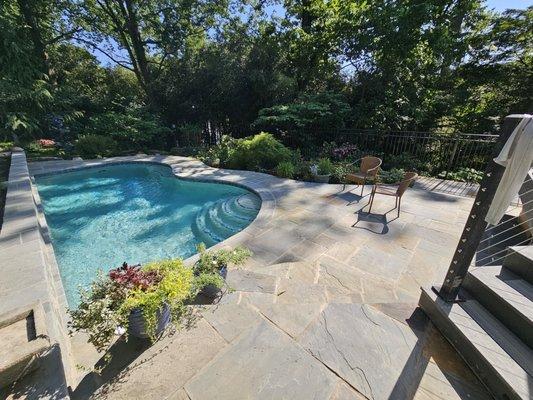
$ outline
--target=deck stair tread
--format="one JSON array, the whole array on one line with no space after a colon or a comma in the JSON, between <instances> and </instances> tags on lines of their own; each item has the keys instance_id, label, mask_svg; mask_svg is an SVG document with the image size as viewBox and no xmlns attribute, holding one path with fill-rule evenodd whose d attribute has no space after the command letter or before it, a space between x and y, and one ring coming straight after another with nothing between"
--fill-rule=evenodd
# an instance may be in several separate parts
<instances>
[{"instance_id":1,"label":"deck stair tread","mask_svg":"<svg viewBox=\"0 0 533 400\"><path fill-rule=\"evenodd\" d=\"M533 324L533 285L523 279L506 268L499 266L484 266L470 269L469 273L481 282L497 295L514 308L525 317L529 319Z\"/></svg>"},{"instance_id":2,"label":"deck stair tread","mask_svg":"<svg viewBox=\"0 0 533 400\"><path fill-rule=\"evenodd\" d=\"M459 297L463 301L455 303L446 303L430 290L424 290L421 302L426 312L432 313L425 302L424 297L429 297L429 301L433 303L440 315L440 319L444 318L447 332L452 328L461 339L452 341L460 354L464 356L467 362L477 374L480 370L486 379L495 375L505 384L507 388L515 393L515 398L522 399L530 399L530 384L533 380L533 351L517 337L466 291L462 289ZM473 345L475 356L466 348ZM437 319L433 314L432 318L442 330ZM490 387L491 382L484 382Z\"/></svg>"},{"instance_id":3,"label":"deck stair tread","mask_svg":"<svg viewBox=\"0 0 533 400\"><path fill-rule=\"evenodd\" d=\"M512 246L508 248L508 252L503 262L503 265L533 285L533 245L527 245L525 246Z\"/></svg>"}]
</instances>

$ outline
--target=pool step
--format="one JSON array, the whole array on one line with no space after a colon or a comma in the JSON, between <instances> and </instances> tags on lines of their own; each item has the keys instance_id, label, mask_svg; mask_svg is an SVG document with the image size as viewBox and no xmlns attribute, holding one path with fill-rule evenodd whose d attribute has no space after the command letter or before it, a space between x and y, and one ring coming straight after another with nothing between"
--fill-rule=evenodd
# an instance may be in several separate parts
<instances>
[{"instance_id":1,"label":"pool step","mask_svg":"<svg viewBox=\"0 0 533 400\"><path fill-rule=\"evenodd\" d=\"M261 201L258 196L251 194L244 194L208 204L199 211L192 225L192 229L200 241L204 242L207 248L237 233L253 221L260 209Z\"/></svg>"}]
</instances>

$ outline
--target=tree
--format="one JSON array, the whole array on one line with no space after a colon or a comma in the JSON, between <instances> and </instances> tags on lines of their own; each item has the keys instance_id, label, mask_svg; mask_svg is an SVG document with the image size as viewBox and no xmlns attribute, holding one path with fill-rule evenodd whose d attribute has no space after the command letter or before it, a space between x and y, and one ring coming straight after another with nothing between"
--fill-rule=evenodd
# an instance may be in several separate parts
<instances>
[{"instance_id":1,"label":"tree","mask_svg":"<svg viewBox=\"0 0 533 400\"><path fill-rule=\"evenodd\" d=\"M217 15L225 10L225 1L185 0L85 0L81 2L82 11L80 19L85 30L76 36L77 41L101 52L118 65L133 71L151 106L156 110L160 107L154 87L155 79L169 57L180 57L189 41L204 37L206 31L215 22Z\"/></svg>"}]
</instances>

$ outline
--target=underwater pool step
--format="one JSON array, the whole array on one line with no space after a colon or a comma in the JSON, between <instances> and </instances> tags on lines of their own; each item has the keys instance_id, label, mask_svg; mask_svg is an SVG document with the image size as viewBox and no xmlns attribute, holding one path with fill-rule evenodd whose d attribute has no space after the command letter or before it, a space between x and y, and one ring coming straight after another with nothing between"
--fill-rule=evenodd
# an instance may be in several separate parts
<instances>
[{"instance_id":1,"label":"underwater pool step","mask_svg":"<svg viewBox=\"0 0 533 400\"><path fill-rule=\"evenodd\" d=\"M255 194L244 194L208 204L199 211L194 219L192 228L197 236L209 247L239 232L254 220L260 208L261 201Z\"/></svg>"},{"instance_id":2,"label":"underwater pool step","mask_svg":"<svg viewBox=\"0 0 533 400\"><path fill-rule=\"evenodd\" d=\"M221 232L223 236L230 236L242 230L241 224L233 222L233 219L228 218L228 215L223 213L219 212L220 208L219 209L218 205L214 207L210 207L206 215L206 220L207 224L213 231L217 232Z\"/></svg>"},{"instance_id":3,"label":"underwater pool step","mask_svg":"<svg viewBox=\"0 0 533 400\"><path fill-rule=\"evenodd\" d=\"M218 235L209 228L207 224L207 214L210 208L209 207L205 207L200 210L196 216L192 225L192 229L195 234L206 246L206 247L210 247L219 242L223 240L224 238Z\"/></svg>"}]
</instances>

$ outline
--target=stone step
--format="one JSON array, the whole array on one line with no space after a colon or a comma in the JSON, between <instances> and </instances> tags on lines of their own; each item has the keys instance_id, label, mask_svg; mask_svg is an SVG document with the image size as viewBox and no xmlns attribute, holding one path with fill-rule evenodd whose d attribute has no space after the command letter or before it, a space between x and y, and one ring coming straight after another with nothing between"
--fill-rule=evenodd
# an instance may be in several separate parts
<instances>
[{"instance_id":1,"label":"stone step","mask_svg":"<svg viewBox=\"0 0 533 400\"><path fill-rule=\"evenodd\" d=\"M207 246L205 247L210 247L219 242L224 240L209 229L206 222L206 216L210 208L207 207L198 212L193 222L191 227L196 236Z\"/></svg>"},{"instance_id":2,"label":"stone step","mask_svg":"<svg viewBox=\"0 0 533 400\"><path fill-rule=\"evenodd\" d=\"M240 228L232 224L230 220L228 219L226 214L220 214L218 211L218 204L214 205L216 206L211 206L206 214L206 222L211 231L216 232L222 234L219 236L229 237L240 231Z\"/></svg>"},{"instance_id":3,"label":"stone step","mask_svg":"<svg viewBox=\"0 0 533 400\"><path fill-rule=\"evenodd\" d=\"M504 266L530 283L533 284L533 246L531 245L529 246L517 246L509 247L508 252L503 262Z\"/></svg>"},{"instance_id":4,"label":"stone step","mask_svg":"<svg viewBox=\"0 0 533 400\"><path fill-rule=\"evenodd\" d=\"M471 269L468 274L464 282L464 288L468 290L483 306L495 316L510 330L530 347L533 348L533 285L532 285L504 267L498 266L486 266Z\"/></svg>"},{"instance_id":5,"label":"stone step","mask_svg":"<svg viewBox=\"0 0 533 400\"><path fill-rule=\"evenodd\" d=\"M454 347L478 377L488 388L496 399L507 400L530 400L530 383L533 378L533 351L509 330L465 290L460 291L459 302L453 303L445 302L430 289L423 289L419 304L435 325Z\"/></svg>"}]
</instances>

